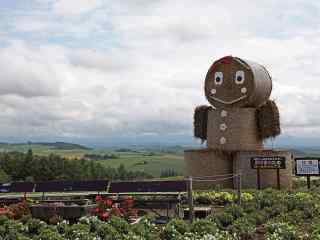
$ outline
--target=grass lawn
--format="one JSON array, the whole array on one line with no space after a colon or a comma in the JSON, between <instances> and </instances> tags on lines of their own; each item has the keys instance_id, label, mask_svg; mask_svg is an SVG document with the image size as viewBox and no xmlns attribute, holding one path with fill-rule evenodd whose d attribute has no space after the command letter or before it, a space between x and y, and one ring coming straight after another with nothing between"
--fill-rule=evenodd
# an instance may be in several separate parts
<instances>
[{"instance_id":1,"label":"grass lawn","mask_svg":"<svg viewBox=\"0 0 320 240\"><path fill-rule=\"evenodd\" d=\"M184 160L183 155L173 154L169 154L157 153L154 155L149 156L148 154L138 153L123 153L115 153L119 155L119 159L114 159L100 160L99 162L106 166L115 167L119 167L122 163L126 169L135 171L138 170L147 172L155 177L159 177L162 171L166 169L172 169L179 173L179 175L185 175L186 168Z\"/></svg>"}]
</instances>

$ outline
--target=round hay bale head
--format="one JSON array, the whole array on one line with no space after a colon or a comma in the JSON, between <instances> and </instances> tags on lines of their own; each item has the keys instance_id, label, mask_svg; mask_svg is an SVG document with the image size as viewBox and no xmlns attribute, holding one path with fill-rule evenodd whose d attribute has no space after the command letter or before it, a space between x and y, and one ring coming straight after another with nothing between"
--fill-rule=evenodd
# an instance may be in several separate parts
<instances>
[{"instance_id":1,"label":"round hay bale head","mask_svg":"<svg viewBox=\"0 0 320 240\"><path fill-rule=\"evenodd\" d=\"M271 77L265 67L257 63L239 58L230 56L228 56L215 61L208 71L205 81L205 95L209 102L216 108L239 107L258 107L267 101L272 91L272 82Z\"/></svg>"}]
</instances>

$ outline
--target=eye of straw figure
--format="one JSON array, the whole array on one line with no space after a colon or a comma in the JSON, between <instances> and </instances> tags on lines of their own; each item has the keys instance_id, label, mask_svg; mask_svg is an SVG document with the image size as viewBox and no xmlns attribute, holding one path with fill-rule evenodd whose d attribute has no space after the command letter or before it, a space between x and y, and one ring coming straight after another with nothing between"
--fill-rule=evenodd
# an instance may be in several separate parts
<instances>
[{"instance_id":1,"label":"eye of straw figure","mask_svg":"<svg viewBox=\"0 0 320 240\"><path fill-rule=\"evenodd\" d=\"M218 111L221 118L227 118L229 114L241 111L241 109L254 109L255 113L256 125L251 127L258 129L257 138L261 140L274 137L280 134L280 127L279 112L276 103L269 99L272 89L272 79L268 72L262 65L235 57L231 56L226 56L214 62L208 71L206 76L204 89L206 98L212 106L200 106L195 109L194 118L194 136L201 139L203 142L206 141L209 129L208 125L208 111ZM226 131L227 128L234 125L238 128L243 127L235 122L239 120L236 117L232 120L229 119L228 126L225 122L221 123L220 119L215 119L219 127L220 131ZM222 146L226 141L223 137L219 139Z\"/></svg>"}]
</instances>

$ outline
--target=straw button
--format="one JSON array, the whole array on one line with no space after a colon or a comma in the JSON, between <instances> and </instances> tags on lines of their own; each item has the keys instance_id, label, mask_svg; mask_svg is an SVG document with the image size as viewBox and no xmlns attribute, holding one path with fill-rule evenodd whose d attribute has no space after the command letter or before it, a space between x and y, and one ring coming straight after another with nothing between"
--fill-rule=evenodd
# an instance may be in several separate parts
<instances>
[{"instance_id":1,"label":"straw button","mask_svg":"<svg viewBox=\"0 0 320 240\"><path fill-rule=\"evenodd\" d=\"M221 137L220 140L220 144L222 145L226 143L226 138L225 137Z\"/></svg>"},{"instance_id":2,"label":"straw button","mask_svg":"<svg viewBox=\"0 0 320 240\"><path fill-rule=\"evenodd\" d=\"M221 123L223 124L220 124L220 129L221 131L225 131L227 129L227 125L225 123Z\"/></svg>"},{"instance_id":3,"label":"straw button","mask_svg":"<svg viewBox=\"0 0 320 240\"><path fill-rule=\"evenodd\" d=\"M221 117L227 117L228 113L226 110L222 110L221 113Z\"/></svg>"}]
</instances>

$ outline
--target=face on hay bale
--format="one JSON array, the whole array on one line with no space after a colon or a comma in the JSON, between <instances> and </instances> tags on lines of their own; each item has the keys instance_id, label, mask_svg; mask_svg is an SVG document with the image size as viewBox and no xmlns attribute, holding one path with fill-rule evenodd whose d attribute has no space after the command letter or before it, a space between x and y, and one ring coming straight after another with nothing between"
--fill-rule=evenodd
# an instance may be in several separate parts
<instances>
[{"instance_id":1,"label":"face on hay bale","mask_svg":"<svg viewBox=\"0 0 320 240\"><path fill-rule=\"evenodd\" d=\"M228 56L218 60L212 65L207 74L205 81L205 94L208 100L213 106L217 108L221 107L225 108L230 107L257 107L264 103L269 98L272 87L271 78L266 69L261 65L230 56Z\"/></svg>"}]
</instances>

